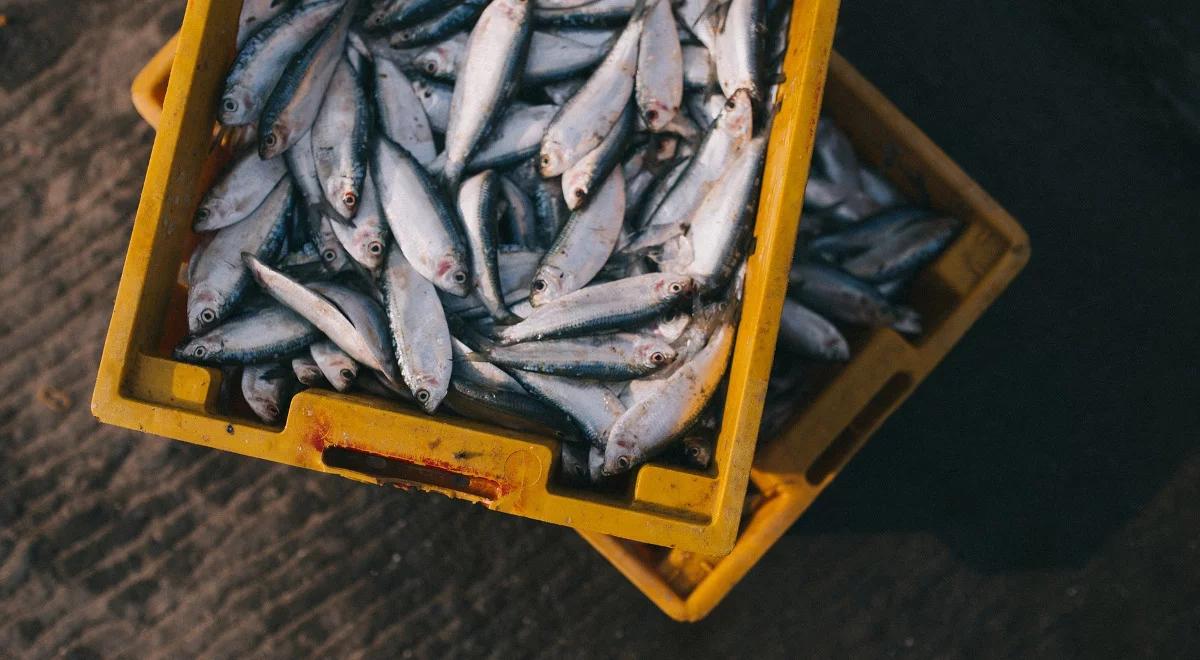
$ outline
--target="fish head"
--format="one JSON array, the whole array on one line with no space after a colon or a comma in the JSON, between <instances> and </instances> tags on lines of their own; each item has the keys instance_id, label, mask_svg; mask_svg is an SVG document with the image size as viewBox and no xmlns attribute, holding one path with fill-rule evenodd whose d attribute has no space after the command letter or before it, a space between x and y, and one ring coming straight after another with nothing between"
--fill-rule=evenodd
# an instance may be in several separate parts
<instances>
[{"instance_id":1,"label":"fish head","mask_svg":"<svg viewBox=\"0 0 1200 660\"><path fill-rule=\"evenodd\" d=\"M311 386L318 385L323 378L323 374L316 365L305 362L293 362L293 369L296 376L299 381L306 386Z\"/></svg>"},{"instance_id":2,"label":"fish head","mask_svg":"<svg viewBox=\"0 0 1200 660\"><path fill-rule=\"evenodd\" d=\"M279 420L281 412L277 401L271 394L252 392L246 398L247 403L259 418L268 423L273 423Z\"/></svg>"},{"instance_id":3,"label":"fish head","mask_svg":"<svg viewBox=\"0 0 1200 660\"><path fill-rule=\"evenodd\" d=\"M569 287L572 277L559 268L543 264L535 273L531 283L529 299L531 304L535 307L547 302L560 298Z\"/></svg>"},{"instance_id":4,"label":"fish head","mask_svg":"<svg viewBox=\"0 0 1200 660\"><path fill-rule=\"evenodd\" d=\"M569 209L573 211L581 208L588 199L590 193L589 186L589 173L580 169L571 168L562 174L562 190L565 201Z\"/></svg>"},{"instance_id":5,"label":"fish head","mask_svg":"<svg viewBox=\"0 0 1200 660\"><path fill-rule=\"evenodd\" d=\"M654 337L641 337L636 343L634 349L634 358L638 364L648 369L654 370L662 368L672 363L676 357L676 351L667 343Z\"/></svg>"},{"instance_id":6,"label":"fish head","mask_svg":"<svg viewBox=\"0 0 1200 660\"><path fill-rule=\"evenodd\" d=\"M565 171L569 165L566 161L565 151L561 144L554 140L548 139L544 139L540 148L539 165L539 169L543 177L550 177L557 176Z\"/></svg>"},{"instance_id":7,"label":"fish head","mask_svg":"<svg viewBox=\"0 0 1200 660\"><path fill-rule=\"evenodd\" d=\"M192 334L198 334L211 328L219 319L220 300L217 294L203 285L192 287L189 291L187 306L187 315L189 330Z\"/></svg>"},{"instance_id":8,"label":"fish head","mask_svg":"<svg viewBox=\"0 0 1200 660\"><path fill-rule=\"evenodd\" d=\"M451 54L446 47L439 45L424 51L414 58L413 64L423 73L432 77L446 77L451 74L452 62ZM419 81L413 81L414 90Z\"/></svg>"},{"instance_id":9,"label":"fish head","mask_svg":"<svg viewBox=\"0 0 1200 660\"><path fill-rule=\"evenodd\" d=\"M689 463L698 467L706 467L710 464L712 456L712 451L711 444L705 441L704 437L687 437L682 442L685 456Z\"/></svg>"},{"instance_id":10,"label":"fish head","mask_svg":"<svg viewBox=\"0 0 1200 660\"><path fill-rule=\"evenodd\" d=\"M194 218L194 229L198 231L208 231L215 227L220 225L222 220L232 212L232 206L226 199L212 198L204 199L197 209Z\"/></svg>"},{"instance_id":11,"label":"fish head","mask_svg":"<svg viewBox=\"0 0 1200 660\"><path fill-rule=\"evenodd\" d=\"M691 294L695 288L695 282L690 276L684 275L664 275L658 279L654 286L654 292L658 299L663 300L679 300Z\"/></svg>"},{"instance_id":12,"label":"fish head","mask_svg":"<svg viewBox=\"0 0 1200 660\"><path fill-rule=\"evenodd\" d=\"M448 388L447 384L442 382L435 376L431 374L418 374L407 377L405 381L412 393L414 399L423 410L430 414L434 413L446 395Z\"/></svg>"},{"instance_id":13,"label":"fish head","mask_svg":"<svg viewBox=\"0 0 1200 660\"><path fill-rule=\"evenodd\" d=\"M261 159L266 160L281 155L290 145L289 139L292 132L287 125L281 122L275 122L269 129L260 136L259 149L259 155Z\"/></svg>"},{"instance_id":14,"label":"fish head","mask_svg":"<svg viewBox=\"0 0 1200 660\"><path fill-rule=\"evenodd\" d=\"M366 268L371 271L377 271L383 266L387 251L387 238L381 229L379 225L371 226L373 223L360 222L355 228L352 243L355 247L356 259Z\"/></svg>"},{"instance_id":15,"label":"fish head","mask_svg":"<svg viewBox=\"0 0 1200 660\"><path fill-rule=\"evenodd\" d=\"M211 333L206 335L189 337L184 340L173 352L174 359L194 363L210 363L220 356L224 347L223 340L219 334Z\"/></svg>"},{"instance_id":16,"label":"fish head","mask_svg":"<svg viewBox=\"0 0 1200 660\"><path fill-rule=\"evenodd\" d=\"M646 458L644 453L631 438L620 435L610 435L604 451L601 472L604 476L612 476L629 471L635 466L641 464Z\"/></svg>"},{"instance_id":17,"label":"fish head","mask_svg":"<svg viewBox=\"0 0 1200 660\"><path fill-rule=\"evenodd\" d=\"M731 134L742 136L749 140L752 126L752 101L750 92L745 89L739 89L725 101L718 122L721 129Z\"/></svg>"},{"instance_id":18,"label":"fish head","mask_svg":"<svg viewBox=\"0 0 1200 660\"><path fill-rule=\"evenodd\" d=\"M654 99L649 102L646 107L641 108L642 119L645 123L647 128L652 132L660 132L668 126L676 115L678 111L678 106L670 106L658 99Z\"/></svg>"},{"instance_id":19,"label":"fish head","mask_svg":"<svg viewBox=\"0 0 1200 660\"><path fill-rule=\"evenodd\" d=\"M456 252L449 252L436 262L435 269L435 286L455 296L464 297L471 292L472 286L470 271L467 260L460 254Z\"/></svg>"},{"instance_id":20,"label":"fish head","mask_svg":"<svg viewBox=\"0 0 1200 660\"><path fill-rule=\"evenodd\" d=\"M236 126L248 124L256 111L258 110L255 96L251 90L241 85L232 85L225 89L218 106L218 121L225 126Z\"/></svg>"}]
</instances>

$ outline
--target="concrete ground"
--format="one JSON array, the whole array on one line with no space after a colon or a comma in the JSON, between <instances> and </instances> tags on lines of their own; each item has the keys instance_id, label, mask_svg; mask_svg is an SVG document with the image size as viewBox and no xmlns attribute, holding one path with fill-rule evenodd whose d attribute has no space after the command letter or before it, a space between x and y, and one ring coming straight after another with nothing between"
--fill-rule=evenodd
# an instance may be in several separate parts
<instances>
[{"instance_id":1,"label":"concrete ground","mask_svg":"<svg viewBox=\"0 0 1200 660\"><path fill-rule=\"evenodd\" d=\"M153 134L134 114L126 92L133 75L180 23L183 2L8 0L0 33L0 598L0 655L23 657L465 656L636 657L652 656L1195 657L1200 653L1200 409L1197 263L1200 259L1200 163L1197 137L1197 20L1184 3L989 2L845 2L836 46L1025 224L1032 238L1034 258L1024 274L785 538L706 621L698 625L673 624L570 530L515 518L434 496L371 487L101 426L89 414L88 401Z\"/></svg>"}]
</instances>

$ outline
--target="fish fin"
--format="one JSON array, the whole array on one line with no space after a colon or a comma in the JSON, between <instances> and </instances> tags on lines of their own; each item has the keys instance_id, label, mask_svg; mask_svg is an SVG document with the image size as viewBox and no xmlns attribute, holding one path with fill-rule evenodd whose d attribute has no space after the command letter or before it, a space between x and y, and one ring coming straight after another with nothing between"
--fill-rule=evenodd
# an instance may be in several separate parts
<instances>
[{"instance_id":1,"label":"fish fin","mask_svg":"<svg viewBox=\"0 0 1200 660\"><path fill-rule=\"evenodd\" d=\"M918 312L906 306L894 306L894 312L897 317L891 327L897 331L909 335L914 335L922 332L921 318Z\"/></svg>"}]
</instances>

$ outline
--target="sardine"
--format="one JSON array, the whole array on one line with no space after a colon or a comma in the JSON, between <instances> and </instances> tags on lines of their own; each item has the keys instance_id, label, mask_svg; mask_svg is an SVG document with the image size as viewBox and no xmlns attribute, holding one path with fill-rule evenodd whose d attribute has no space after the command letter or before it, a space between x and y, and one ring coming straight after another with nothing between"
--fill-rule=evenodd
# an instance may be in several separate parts
<instances>
[{"instance_id":1,"label":"sardine","mask_svg":"<svg viewBox=\"0 0 1200 660\"><path fill-rule=\"evenodd\" d=\"M683 93L683 61L676 23L668 0L650 0L654 3L647 10L647 17L639 49L635 89L635 95L642 119L651 132L661 132L673 119L681 106Z\"/></svg>"},{"instance_id":2,"label":"sardine","mask_svg":"<svg viewBox=\"0 0 1200 660\"><path fill-rule=\"evenodd\" d=\"M405 150L384 136L377 136L371 152L371 166L383 213L407 260L424 277L442 290L457 296L465 296L470 290L469 256L453 213L446 205L440 193L418 162Z\"/></svg>"},{"instance_id":3,"label":"sardine","mask_svg":"<svg viewBox=\"0 0 1200 660\"><path fill-rule=\"evenodd\" d=\"M603 447L607 438L608 431L616 420L624 413L625 409L618 399L607 387L598 383L514 369L510 374L535 397L559 410L573 420L585 439L595 447Z\"/></svg>"},{"instance_id":4,"label":"sardine","mask_svg":"<svg viewBox=\"0 0 1200 660\"><path fill-rule=\"evenodd\" d=\"M263 160L253 151L248 151L229 168L220 179L203 197L195 215L194 230L199 231L213 231L225 228L244 219L257 209L288 171L282 159Z\"/></svg>"},{"instance_id":5,"label":"sardine","mask_svg":"<svg viewBox=\"0 0 1200 660\"><path fill-rule=\"evenodd\" d=\"M449 9L424 21L413 24L392 33L389 39L390 46L395 49L414 49L420 46L441 41L465 29L478 19L491 0L462 0L452 4Z\"/></svg>"},{"instance_id":6,"label":"sardine","mask_svg":"<svg viewBox=\"0 0 1200 660\"><path fill-rule=\"evenodd\" d=\"M523 250L499 250L498 259L501 286L506 303L510 306L517 301L528 297L530 283L542 256L542 252ZM465 297L457 297L443 292L439 294L443 306L447 313L459 315L468 318L479 315L487 315L486 307L474 292Z\"/></svg>"},{"instance_id":7,"label":"sardine","mask_svg":"<svg viewBox=\"0 0 1200 660\"><path fill-rule=\"evenodd\" d=\"M304 385L310 387L318 387L327 383L319 367L310 354L308 355L298 355L292 359L291 364L294 374L299 382Z\"/></svg>"},{"instance_id":8,"label":"sardine","mask_svg":"<svg viewBox=\"0 0 1200 660\"><path fill-rule=\"evenodd\" d=\"M507 221L508 233L512 243L526 249L536 249L539 245L537 216L532 202L523 190L506 175L500 177L501 188L507 207L505 214Z\"/></svg>"},{"instance_id":9,"label":"sardine","mask_svg":"<svg viewBox=\"0 0 1200 660\"><path fill-rule=\"evenodd\" d=\"M288 407L296 388L291 370L278 364L248 365L243 371L241 385L242 395L254 413L264 422L270 424L277 422Z\"/></svg>"},{"instance_id":10,"label":"sardine","mask_svg":"<svg viewBox=\"0 0 1200 660\"><path fill-rule=\"evenodd\" d=\"M421 94L428 94L431 101L436 90L425 88L422 81L410 81L396 64L384 59L376 59L375 64L375 97L379 128L385 136L406 149L423 166L430 164L436 156L436 152L431 125L429 108L421 98ZM441 130L446 130L444 121ZM447 101L450 91L446 90Z\"/></svg>"},{"instance_id":11,"label":"sardine","mask_svg":"<svg viewBox=\"0 0 1200 660\"><path fill-rule=\"evenodd\" d=\"M607 330L632 328L661 314L691 295L695 287L690 277L665 274L649 274L586 287L538 307L532 314L520 323L502 329L497 333L502 344L510 344L518 342L597 333Z\"/></svg>"},{"instance_id":12,"label":"sardine","mask_svg":"<svg viewBox=\"0 0 1200 660\"><path fill-rule=\"evenodd\" d=\"M779 338L783 345L793 351L816 359L841 362L849 359L850 353L848 343L837 327L823 317L791 299L784 299L779 331Z\"/></svg>"},{"instance_id":13,"label":"sardine","mask_svg":"<svg viewBox=\"0 0 1200 660\"><path fill-rule=\"evenodd\" d=\"M389 237L388 227L380 209L378 195L369 172L364 179L362 186L362 194L355 220L355 225L351 227L337 223L330 223L330 228L348 255L372 273L377 273L382 266Z\"/></svg>"},{"instance_id":14,"label":"sardine","mask_svg":"<svg viewBox=\"0 0 1200 660\"><path fill-rule=\"evenodd\" d=\"M868 282L876 284L908 276L937 257L945 248L958 231L960 224L955 218L940 217L916 222L862 253L843 262L842 266L847 272Z\"/></svg>"},{"instance_id":15,"label":"sardine","mask_svg":"<svg viewBox=\"0 0 1200 660\"><path fill-rule=\"evenodd\" d=\"M758 80L759 64L762 43L761 32L764 28L762 0L730 0L721 28L717 33L713 52L717 75L723 93L729 98L740 90L745 90L757 101L762 98Z\"/></svg>"},{"instance_id":16,"label":"sardine","mask_svg":"<svg viewBox=\"0 0 1200 660\"><path fill-rule=\"evenodd\" d=\"M227 126L243 126L257 121L262 109L288 63L327 23L343 4L345 0L324 0L300 5L272 19L250 37L241 48L225 80L217 116L220 123Z\"/></svg>"},{"instance_id":17,"label":"sardine","mask_svg":"<svg viewBox=\"0 0 1200 660\"><path fill-rule=\"evenodd\" d=\"M625 208L625 184L621 168L614 168L593 199L581 209L573 213L544 257L532 282L530 300L535 307L560 298L585 286L600 272L614 249L622 228Z\"/></svg>"},{"instance_id":18,"label":"sardine","mask_svg":"<svg viewBox=\"0 0 1200 660\"><path fill-rule=\"evenodd\" d=\"M630 407L611 427L604 453L603 475L610 476L627 471L655 455L686 431L700 415L719 385L724 374L733 343L734 327L731 323L724 323L716 330L702 350L676 370L653 396Z\"/></svg>"},{"instance_id":19,"label":"sardine","mask_svg":"<svg viewBox=\"0 0 1200 660\"><path fill-rule=\"evenodd\" d=\"M342 60L349 23L360 0L349 0L339 13L338 18L324 27L286 67L263 107L258 129L259 155L265 159L278 156L295 144L312 126L338 64Z\"/></svg>"},{"instance_id":20,"label":"sardine","mask_svg":"<svg viewBox=\"0 0 1200 660\"><path fill-rule=\"evenodd\" d=\"M751 228L753 220L750 216L757 200L758 182L766 149L766 137L761 136L751 141L742 151L721 180L721 185L710 190L693 215L688 235L693 254L692 262L685 266L685 272L692 276L701 290L710 290L724 283L737 261L737 247L741 238Z\"/></svg>"},{"instance_id":21,"label":"sardine","mask_svg":"<svg viewBox=\"0 0 1200 660\"><path fill-rule=\"evenodd\" d=\"M250 282L250 277L241 263L242 252L250 252L260 258L272 261L278 257L285 241L285 229L292 210L292 187L289 179L279 181L263 203L246 219L217 232L205 248L195 266L187 300L187 314L189 330L193 334L204 332L229 315Z\"/></svg>"},{"instance_id":22,"label":"sardine","mask_svg":"<svg viewBox=\"0 0 1200 660\"><path fill-rule=\"evenodd\" d=\"M458 207L471 257L472 287L488 309L493 318L502 323L511 323L518 320L506 306L500 280L497 254L499 241L498 232L498 217L496 199L502 185L496 175L489 169L462 182L458 194Z\"/></svg>"},{"instance_id":23,"label":"sardine","mask_svg":"<svg viewBox=\"0 0 1200 660\"><path fill-rule=\"evenodd\" d=\"M594 65L602 59L607 51L606 44L589 45L549 32L535 31L530 38L528 53L521 78L523 85L543 85L571 78ZM466 39L463 34L432 46L417 56L413 63L424 75L443 80L455 80L466 49Z\"/></svg>"},{"instance_id":24,"label":"sardine","mask_svg":"<svg viewBox=\"0 0 1200 660\"><path fill-rule=\"evenodd\" d=\"M910 333L920 332L919 316L915 311L905 307L892 304L875 288L834 267L815 263L802 263L793 266L789 276L789 293L802 303L832 320L856 325L875 326L891 326L901 332Z\"/></svg>"},{"instance_id":25,"label":"sardine","mask_svg":"<svg viewBox=\"0 0 1200 660\"><path fill-rule=\"evenodd\" d=\"M310 345L310 356L317 366L321 374L333 387L336 391L343 392L348 390L357 376L358 370L358 365L352 358L339 348L332 341L324 340Z\"/></svg>"},{"instance_id":26,"label":"sardine","mask_svg":"<svg viewBox=\"0 0 1200 660\"><path fill-rule=\"evenodd\" d=\"M597 336L521 343L510 346L493 346L474 354L469 358L522 370L576 378L622 381L646 376L670 364L676 358L676 353L669 343L652 333L614 333Z\"/></svg>"},{"instance_id":27,"label":"sardine","mask_svg":"<svg viewBox=\"0 0 1200 660\"><path fill-rule=\"evenodd\" d=\"M565 171L561 177L563 196L570 210L577 210L590 200L591 195L607 178L619 161L632 129L634 113L633 104L630 103L612 130L598 146Z\"/></svg>"},{"instance_id":28,"label":"sardine","mask_svg":"<svg viewBox=\"0 0 1200 660\"><path fill-rule=\"evenodd\" d=\"M187 338L173 351L173 358L183 361L209 365L241 365L277 361L308 346L320 337L319 331L310 323L283 305L272 303L265 307L251 310L233 317L202 335Z\"/></svg>"},{"instance_id":29,"label":"sardine","mask_svg":"<svg viewBox=\"0 0 1200 660\"><path fill-rule=\"evenodd\" d=\"M382 282L387 302L387 316L402 378L412 392L416 400L426 412L433 413L445 397L450 385L453 368L451 337L446 317L434 286L408 262L402 250L394 246L389 251Z\"/></svg>"},{"instance_id":30,"label":"sardine","mask_svg":"<svg viewBox=\"0 0 1200 660\"><path fill-rule=\"evenodd\" d=\"M571 7L542 7L540 2L534 13L535 23L540 26L563 28L603 28L620 26L629 19L637 4L637 0L596 0Z\"/></svg>"},{"instance_id":31,"label":"sardine","mask_svg":"<svg viewBox=\"0 0 1200 660\"><path fill-rule=\"evenodd\" d=\"M353 218L358 210L367 166L368 126L370 118L366 95L347 58L342 57L336 68L310 133L311 147L317 174L322 186L325 199L345 218Z\"/></svg>"},{"instance_id":32,"label":"sardine","mask_svg":"<svg viewBox=\"0 0 1200 660\"><path fill-rule=\"evenodd\" d=\"M588 80L569 100L550 124L541 142L540 167L543 177L557 176L599 145L612 129L624 111L633 89L640 40L645 22L645 12L634 14L608 54Z\"/></svg>"},{"instance_id":33,"label":"sardine","mask_svg":"<svg viewBox=\"0 0 1200 660\"><path fill-rule=\"evenodd\" d=\"M516 83L523 69L532 31L529 2L525 0L495 0L483 11L471 33L456 81L445 141L445 164L442 177L452 189L459 181L474 151L516 89Z\"/></svg>"}]
</instances>

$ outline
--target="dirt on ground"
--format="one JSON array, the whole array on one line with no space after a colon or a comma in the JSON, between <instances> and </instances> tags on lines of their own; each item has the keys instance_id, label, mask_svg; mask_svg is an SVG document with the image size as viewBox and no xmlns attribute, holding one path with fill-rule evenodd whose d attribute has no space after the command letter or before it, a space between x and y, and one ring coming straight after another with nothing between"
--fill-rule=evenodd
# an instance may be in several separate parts
<instances>
[{"instance_id":1,"label":"dirt on ground","mask_svg":"<svg viewBox=\"0 0 1200 660\"><path fill-rule=\"evenodd\" d=\"M88 403L154 132L137 118L127 96L133 75L180 24L183 2L14 0L0 11L0 302L0 657L651 657L655 656L1196 657L1200 634L1200 456L1196 453L1196 348L1198 160L1177 143L1167 107L1134 76L1108 67L1091 39L1074 42L1061 14L1043 12L1039 3L963 3L937 9L878 2L845 4L838 45L1031 229L1035 254L1029 270L800 522L702 625L673 624L572 531L421 493L376 488L97 424ZM1168 327L1192 327L1188 341Z\"/></svg>"}]
</instances>

